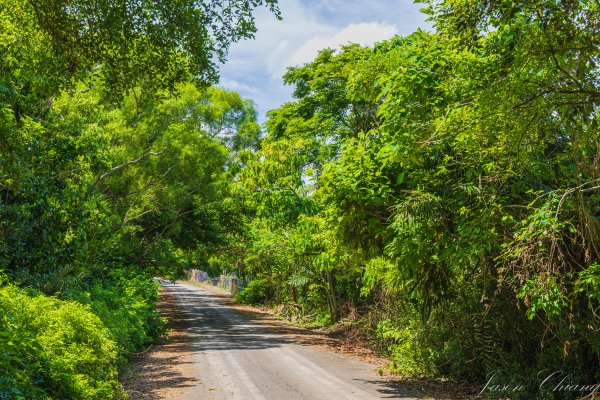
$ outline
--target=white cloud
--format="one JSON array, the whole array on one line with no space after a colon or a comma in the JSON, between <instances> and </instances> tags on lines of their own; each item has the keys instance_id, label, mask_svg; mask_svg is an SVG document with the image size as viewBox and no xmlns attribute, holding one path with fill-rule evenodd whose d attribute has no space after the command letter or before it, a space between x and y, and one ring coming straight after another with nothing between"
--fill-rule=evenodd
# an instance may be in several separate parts
<instances>
[{"instance_id":1,"label":"white cloud","mask_svg":"<svg viewBox=\"0 0 600 400\"><path fill-rule=\"evenodd\" d=\"M261 121L264 121L264 113L291 99L291 88L283 85L282 76L288 67L309 62L316 56L319 50L329 47L334 48L351 43L366 45L388 38L396 34L408 34L420 27L427 27L424 16L417 11L419 7L410 0L371 0L367 3L363 0L281 0L279 4L283 18L281 22L266 10L260 9L255 13L257 26L256 39L241 42L233 45L230 50L229 60L221 69L221 86L236 91L257 103Z\"/></svg>"},{"instance_id":2,"label":"white cloud","mask_svg":"<svg viewBox=\"0 0 600 400\"><path fill-rule=\"evenodd\" d=\"M245 83L234 80L223 78L221 78L219 84L221 86L230 90L235 91L240 93L244 93L256 95L260 95L260 90L257 88L249 85Z\"/></svg>"},{"instance_id":3,"label":"white cloud","mask_svg":"<svg viewBox=\"0 0 600 400\"><path fill-rule=\"evenodd\" d=\"M291 58L292 64L303 64L309 62L315 58L320 50L327 48L336 49L343 45L354 43L366 46L389 38L398 33L397 28L391 25L377 22L371 22L367 23L351 24L332 35L326 36L316 36L309 40L299 49L295 52Z\"/></svg>"}]
</instances>

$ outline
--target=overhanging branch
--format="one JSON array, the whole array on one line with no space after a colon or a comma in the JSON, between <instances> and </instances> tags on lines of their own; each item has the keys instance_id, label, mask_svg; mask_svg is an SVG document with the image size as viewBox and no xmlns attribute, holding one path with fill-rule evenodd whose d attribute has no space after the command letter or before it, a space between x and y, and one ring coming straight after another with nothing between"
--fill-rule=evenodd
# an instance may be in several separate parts
<instances>
[{"instance_id":1,"label":"overhanging branch","mask_svg":"<svg viewBox=\"0 0 600 400\"><path fill-rule=\"evenodd\" d=\"M149 156L158 156L162 154L166 149L164 149L158 152L152 152L148 147L140 157L134 160L130 161L124 163L114 167L105 173L98 176L95 180L92 185L95 186L101 181L112 174L128 166L140 163L142 161Z\"/></svg>"}]
</instances>

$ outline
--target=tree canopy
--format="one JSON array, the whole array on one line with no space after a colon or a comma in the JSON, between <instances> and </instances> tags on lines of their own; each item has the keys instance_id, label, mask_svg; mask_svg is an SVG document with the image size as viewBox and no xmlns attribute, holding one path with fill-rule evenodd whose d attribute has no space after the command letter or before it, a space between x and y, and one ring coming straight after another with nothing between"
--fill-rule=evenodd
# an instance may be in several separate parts
<instances>
[{"instance_id":1,"label":"tree canopy","mask_svg":"<svg viewBox=\"0 0 600 400\"><path fill-rule=\"evenodd\" d=\"M354 329L390 359L390 370L401 374L484 382L490 374L522 386L518 391L492 394L526 399L573 398L577 393L542 389L536 377L541 370L566 371L573 384L599 380L600 333L600 120L600 7L596 1L427 0L423 2L435 32L417 31L366 47L354 45L322 50L312 62L289 68L283 80L293 88L293 100L269 112L262 133L252 101L212 85L230 44L254 34L253 10L264 5L278 16L276 1L53 1L0 0L0 311L0 354L0 366L9 378L0 381L0 392L67 398L119 398L114 368L132 351L160 334L162 324L152 312L157 296L152 276L177 277L190 268L235 274L246 287L236 300L273 305L287 317L344 330ZM97 365L105 365L110 374L104 381L68 350L84 343L65 329L55 333L70 346L67 350L48 344L52 326L66 315L81 325L81 332L96 331ZM53 310L52 316L23 314L38 302ZM84 375L67 380L61 370L85 369ZM73 364L54 363L61 354L69 354Z\"/></svg>"}]
</instances>

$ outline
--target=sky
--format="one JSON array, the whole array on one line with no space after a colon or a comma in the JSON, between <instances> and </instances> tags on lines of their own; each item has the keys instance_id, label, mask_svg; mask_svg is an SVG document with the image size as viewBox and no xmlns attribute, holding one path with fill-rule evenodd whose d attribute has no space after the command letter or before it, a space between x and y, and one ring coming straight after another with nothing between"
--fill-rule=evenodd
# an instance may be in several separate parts
<instances>
[{"instance_id":1,"label":"sky","mask_svg":"<svg viewBox=\"0 0 600 400\"><path fill-rule=\"evenodd\" d=\"M310 62L322 48L334 48L351 43L370 45L398 34L406 35L418 29L432 30L425 20L425 16L418 10L423 6L407 0L280 0L279 5L283 19L279 21L265 9L258 9L255 13L257 29L256 38L234 44L230 49L227 63L220 67L220 87L238 92L245 98L252 99L256 104L259 115L259 122L264 123L266 111L279 107L284 102L292 100L292 88L283 84L282 76L288 67Z\"/></svg>"}]
</instances>

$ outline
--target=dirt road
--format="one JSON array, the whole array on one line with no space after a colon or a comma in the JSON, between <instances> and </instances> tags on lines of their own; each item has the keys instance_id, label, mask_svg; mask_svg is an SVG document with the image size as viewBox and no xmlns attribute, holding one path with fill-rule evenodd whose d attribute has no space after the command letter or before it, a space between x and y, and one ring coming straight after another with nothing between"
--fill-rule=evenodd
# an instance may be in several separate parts
<instances>
[{"instance_id":1,"label":"dirt road","mask_svg":"<svg viewBox=\"0 0 600 400\"><path fill-rule=\"evenodd\" d=\"M186 327L183 333L192 351L194 383L184 388L174 400L194 400L198 399L215 400L338 400L347 399L364 400L389 398L402 399L412 399L411 395L403 390L395 383L380 378L375 367L359 360L324 350L316 346L298 343L288 336L271 330L247 315L233 308L224 300L208 290L195 286L178 283L165 285L165 290L176 299Z\"/></svg>"}]
</instances>

